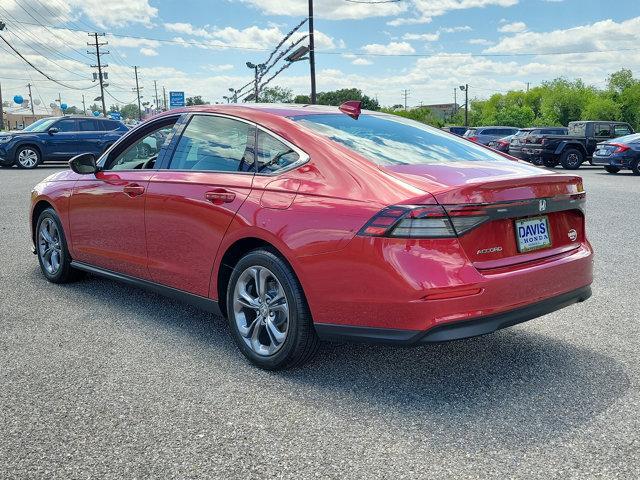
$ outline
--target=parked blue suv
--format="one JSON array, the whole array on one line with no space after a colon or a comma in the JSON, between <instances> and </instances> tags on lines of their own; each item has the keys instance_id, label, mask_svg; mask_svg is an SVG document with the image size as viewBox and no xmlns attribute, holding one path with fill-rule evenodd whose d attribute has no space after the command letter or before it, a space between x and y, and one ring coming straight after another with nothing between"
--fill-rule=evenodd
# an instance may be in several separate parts
<instances>
[{"instance_id":1,"label":"parked blue suv","mask_svg":"<svg viewBox=\"0 0 640 480\"><path fill-rule=\"evenodd\" d=\"M44 161L59 160L66 160L80 153L93 153L97 157L129 129L120 121L104 118L80 116L64 116L40 119L22 130L0 133L0 166L9 167L15 164L18 168L31 169L35 168Z\"/></svg>"}]
</instances>

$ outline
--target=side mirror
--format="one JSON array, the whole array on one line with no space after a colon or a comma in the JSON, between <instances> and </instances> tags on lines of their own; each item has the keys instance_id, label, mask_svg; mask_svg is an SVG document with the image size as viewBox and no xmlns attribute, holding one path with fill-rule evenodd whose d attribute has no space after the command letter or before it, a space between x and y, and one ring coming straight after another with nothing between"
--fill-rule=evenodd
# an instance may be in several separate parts
<instances>
[{"instance_id":1,"label":"side mirror","mask_svg":"<svg viewBox=\"0 0 640 480\"><path fill-rule=\"evenodd\" d=\"M55 127L52 127L48 129L48 134L51 135L52 135L59 132L59 129Z\"/></svg>"},{"instance_id":2,"label":"side mirror","mask_svg":"<svg viewBox=\"0 0 640 480\"><path fill-rule=\"evenodd\" d=\"M96 163L96 159L94 155L90 153L83 153L85 154L80 154L74 157L69 160L69 165L72 171L79 174L95 174L98 170Z\"/></svg>"}]
</instances>

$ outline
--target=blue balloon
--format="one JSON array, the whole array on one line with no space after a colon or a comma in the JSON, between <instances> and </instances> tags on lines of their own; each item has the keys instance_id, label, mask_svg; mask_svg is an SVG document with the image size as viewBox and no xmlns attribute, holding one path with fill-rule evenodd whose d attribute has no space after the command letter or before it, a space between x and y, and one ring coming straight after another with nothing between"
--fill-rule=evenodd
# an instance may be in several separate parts
<instances>
[{"instance_id":1,"label":"blue balloon","mask_svg":"<svg viewBox=\"0 0 640 480\"><path fill-rule=\"evenodd\" d=\"M61 110L65 111L68 107L69 106L65 103L61 103L61 105L60 106Z\"/></svg>"},{"instance_id":2,"label":"blue balloon","mask_svg":"<svg viewBox=\"0 0 640 480\"><path fill-rule=\"evenodd\" d=\"M22 104L24 101L23 97L20 95L15 95L13 99L16 104Z\"/></svg>"},{"instance_id":3,"label":"blue balloon","mask_svg":"<svg viewBox=\"0 0 640 480\"><path fill-rule=\"evenodd\" d=\"M101 113L99 111L95 111L94 110L93 115L97 117L100 116Z\"/></svg>"}]
</instances>

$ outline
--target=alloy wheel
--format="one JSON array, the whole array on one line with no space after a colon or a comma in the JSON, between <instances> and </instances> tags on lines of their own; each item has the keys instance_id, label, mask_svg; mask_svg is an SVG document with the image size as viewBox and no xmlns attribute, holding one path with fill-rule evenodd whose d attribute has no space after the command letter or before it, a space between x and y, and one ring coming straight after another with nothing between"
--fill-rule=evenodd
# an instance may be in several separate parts
<instances>
[{"instance_id":1,"label":"alloy wheel","mask_svg":"<svg viewBox=\"0 0 640 480\"><path fill-rule=\"evenodd\" d=\"M280 282L269 268L257 265L245 269L239 277L236 283L233 296L233 310L234 320L241 337L249 348L260 356L270 356L279 351L284 344L288 334L290 310L285 292Z\"/></svg>"},{"instance_id":2,"label":"alloy wheel","mask_svg":"<svg viewBox=\"0 0 640 480\"><path fill-rule=\"evenodd\" d=\"M48 274L54 275L60 270L62 259L62 251L60 233L56 223L50 218L46 218L41 222L38 234L38 252L43 265Z\"/></svg>"},{"instance_id":3,"label":"alloy wheel","mask_svg":"<svg viewBox=\"0 0 640 480\"><path fill-rule=\"evenodd\" d=\"M37 165L38 159L38 154L33 150L29 148L25 148L19 152L18 158L18 162L22 167L27 168L32 168Z\"/></svg>"},{"instance_id":4,"label":"alloy wheel","mask_svg":"<svg viewBox=\"0 0 640 480\"><path fill-rule=\"evenodd\" d=\"M579 165L580 161L580 158L578 154L572 153L567 156L567 162L569 165L573 167Z\"/></svg>"}]
</instances>

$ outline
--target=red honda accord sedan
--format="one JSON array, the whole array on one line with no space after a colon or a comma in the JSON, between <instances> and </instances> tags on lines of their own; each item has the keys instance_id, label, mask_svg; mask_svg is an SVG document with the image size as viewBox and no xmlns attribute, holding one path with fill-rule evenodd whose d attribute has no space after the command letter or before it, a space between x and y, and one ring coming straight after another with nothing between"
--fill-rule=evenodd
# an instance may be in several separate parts
<instances>
[{"instance_id":1,"label":"red honda accord sedan","mask_svg":"<svg viewBox=\"0 0 640 480\"><path fill-rule=\"evenodd\" d=\"M585 191L580 177L545 170L515 160L445 132L397 116L360 110L355 102L339 107L279 105L215 105L168 111L134 128L98 158L82 154L70 161L71 170L52 175L33 188L31 216L32 238L43 274L52 283L70 282L84 271L147 288L225 315L240 351L261 368L272 369L291 367L311 358L320 340L346 339L408 345L446 341L489 333L548 313L589 298L592 279L592 249L585 235Z\"/></svg>"}]
</instances>

